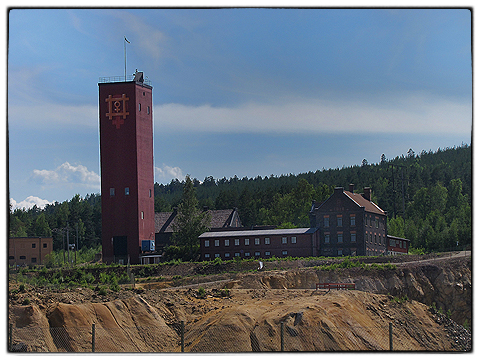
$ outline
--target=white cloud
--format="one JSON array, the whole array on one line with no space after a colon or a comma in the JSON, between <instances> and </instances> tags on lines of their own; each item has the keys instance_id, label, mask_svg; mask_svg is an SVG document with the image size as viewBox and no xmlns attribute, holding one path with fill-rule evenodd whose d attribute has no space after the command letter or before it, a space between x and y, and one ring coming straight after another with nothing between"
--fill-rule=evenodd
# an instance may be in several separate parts
<instances>
[{"instance_id":1,"label":"white cloud","mask_svg":"<svg viewBox=\"0 0 480 360\"><path fill-rule=\"evenodd\" d=\"M169 181L174 179L183 180L184 176L182 170L178 167L171 167L167 165L163 164L162 163L162 167L155 167L155 181L161 183L165 183Z\"/></svg>"},{"instance_id":2,"label":"white cloud","mask_svg":"<svg viewBox=\"0 0 480 360\"><path fill-rule=\"evenodd\" d=\"M98 189L100 188L100 176L94 172L88 170L84 165L72 165L67 161L53 170L40 170L34 169L31 179L38 184L45 186L81 186Z\"/></svg>"},{"instance_id":3,"label":"white cloud","mask_svg":"<svg viewBox=\"0 0 480 360\"><path fill-rule=\"evenodd\" d=\"M469 134L472 126L472 105L468 102L461 102L443 98L438 98L425 94L420 93L407 95L363 101L347 99L334 101L322 100L294 100L273 104L262 104L252 103L237 107L190 106L179 104L168 104L155 106L155 117L161 119L161 131L183 131L187 129L191 131L235 132L325 133L383 133L446 134Z\"/></svg>"},{"instance_id":4,"label":"white cloud","mask_svg":"<svg viewBox=\"0 0 480 360\"><path fill-rule=\"evenodd\" d=\"M16 105L8 105L8 115L9 123L13 124L17 127L23 127L27 126L35 129L42 128L51 128L52 126L63 125L85 126L92 127L98 127L98 105L66 105L51 103L44 103L40 104L29 104L28 106Z\"/></svg>"},{"instance_id":5,"label":"white cloud","mask_svg":"<svg viewBox=\"0 0 480 360\"><path fill-rule=\"evenodd\" d=\"M53 202L34 196L28 196L25 200L18 202L17 202L12 198L10 198L10 203L12 207L13 210L18 209L25 209L27 210L31 208L35 205L40 209L44 208L47 204L52 204Z\"/></svg>"}]
</instances>

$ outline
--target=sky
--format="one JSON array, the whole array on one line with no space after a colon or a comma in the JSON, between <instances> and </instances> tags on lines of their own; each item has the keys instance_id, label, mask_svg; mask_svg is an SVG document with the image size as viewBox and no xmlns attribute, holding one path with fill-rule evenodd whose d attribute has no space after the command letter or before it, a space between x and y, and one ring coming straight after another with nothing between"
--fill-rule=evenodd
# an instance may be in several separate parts
<instances>
[{"instance_id":1,"label":"sky","mask_svg":"<svg viewBox=\"0 0 480 360\"><path fill-rule=\"evenodd\" d=\"M403 155L411 148L417 153L472 143L472 46L471 11L464 9L402 9L397 8L367 9L277 9L255 8L193 9L28 9L11 9L8 13L7 103L8 147L8 196L13 207L27 208L71 199L75 194L85 195L101 191L98 109L98 83L100 77L124 76L126 51L127 75L141 70L153 85L154 149L155 182L166 184L176 178L183 180L187 174L202 181L206 177L249 177L292 174L361 164L363 159L377 164L384 153L387 159Z\"/></svg>"}]
</instances>

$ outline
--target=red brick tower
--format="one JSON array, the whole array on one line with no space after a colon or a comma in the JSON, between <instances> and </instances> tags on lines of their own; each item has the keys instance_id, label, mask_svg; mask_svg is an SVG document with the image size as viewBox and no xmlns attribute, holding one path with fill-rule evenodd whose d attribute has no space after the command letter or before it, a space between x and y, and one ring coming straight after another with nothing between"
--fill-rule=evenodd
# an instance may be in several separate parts
<instances>
[{"instance_id":1,"label":"red brick tower","mask_svg":"<svg viewBox=\"0 0 480 360\"><path fill-rule=\"evenodd\" d=\"M138 264L142 244L153 244L155 236L154 212L153 126L152 87L144 82L143 72L136 72L133 81L117 81L113 78L100 78L99 87L100 154L101 160L101 194L102 216L102 245L103 261L109 263L113 262Z\"/></svg>"}]
</instances>

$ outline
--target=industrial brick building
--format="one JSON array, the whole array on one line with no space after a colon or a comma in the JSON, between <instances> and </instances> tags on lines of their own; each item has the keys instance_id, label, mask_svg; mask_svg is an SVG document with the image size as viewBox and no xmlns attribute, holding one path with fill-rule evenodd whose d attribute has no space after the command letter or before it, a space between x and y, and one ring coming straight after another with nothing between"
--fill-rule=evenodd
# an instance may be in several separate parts
<instances>
[{"instance_id":1,"label":"industrial brick building","mask_svg":"<svg viewBox=\"0 0 480 360\"><path fill-rule=\"evenodd\" d=\"M39 265L43 265L45 261L45 257L53 251L53 237L14 237L9 239L8 260L10 266Z\"/></svg>"},{"instance_id":2,"label":"industrial brick building","mask_svg":"<svg viewBox=\"0 0 480 360\"><path fill-rule=\"evenodd\" d=\"M220 258L224 260L230 260L236 257L243 258L268 258L273 256L278 257L305 257L318 255L318 232L316 228L297 228L293 229L270 229L248 230L213 231L204 233L199 237L200 243L201 260L212 260L216 258Z\"/></svg>"},{"instance_id":3,"label":"industrial brick building","mask_svg":"<svg viewBox=\"0 0 480 360\"><path fill-rule=\"evenodd\" d=\"M390 255L394 255L407 254L409 249L410 241L409 239L402 238L389 235L387 235L387 254Z\"/></svg>"},{"instance_id":4,"label":"industrial brick building","mask_svg":"<svg viewBox=\"0 0 480 360\"><path fill-rule=\"evenodd\" d=\"M363 194L354 193L354 186L350 185L348 192L342 187L334 188L334 194L322 203L313 203L310 213L311 227L319 228L319 244L320 256L363 255L374 256L387 254L386 227L387 214L377 205L371 201L371 189L366 187Z\"/></svg>"},{"instance_id":5,"label":"industrial brick building","mask_svg":"<svg viewBox=\"0 0 480 360\"><path fill-rule=\"evenodd\" d=\"M155 213L155 239L156 251L161 253L165 247L172 244L171 239L173 232L173 227L177 214L177 210L176 208L171 212L159 212ZM211 210L205 208L202 210L209 213L211 221L209 225L210 231L220 231L232 228L240 228L242 225L237 209Z\"/></svg>"},{"instance_id":6,"label":"industrial brick building","mask_svg":"<svg viewBox=\"0 0 480 360\"><path fill-rule=\"evenodd\" d=\"M104 262L130 263L134 264L139 263L142 243L151 248L155 240L154 206L153 121L152 87L144 81L143 72L136 72L132 81L115 78L101 78L99 84L99 111L100 133L102 225L102 254Z\"/></svg>"}]
</instances>

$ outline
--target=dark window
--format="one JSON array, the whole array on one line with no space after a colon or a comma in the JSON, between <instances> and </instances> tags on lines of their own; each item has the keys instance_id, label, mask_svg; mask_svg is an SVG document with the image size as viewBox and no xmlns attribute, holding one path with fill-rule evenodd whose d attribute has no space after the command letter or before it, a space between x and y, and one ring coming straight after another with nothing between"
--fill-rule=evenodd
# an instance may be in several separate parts
<instances>
[{"instance_id":1,"label":"dark window","mask_svg":"<svg viewBox=\"0 0 480 360\"><path fill-rule=\"evenodd\" d=\"M25 260L26 258L26 256L21 256L19 257L21 260Z\"/></svg>"},{"instance_id":2,"label":"dark window","mask_svg":"<svg viewBox=\"0 0 480 360\"><path fill-rule=\"evenodd\" d=\"M36 263L37 260L36 257L32 257L31 260L32 263Z\"/></svg>"},{"instance_id":3,"label":"dark window","mask_svg":"<svg viewBox=\"0 0 480 360\"><path fill-rule=\"evenodd\" d=\"M36 243L32 243L32 248L36 248Z\"/></svg>"},{"instance_id":4,"label":"dark window","mask_svg":"<svg viewBox=\"0 0 480 360\"><path fill-rule=\"evenodd\" d=\"M47 248L47 243L43 243L43 248Z\"/></svg>"}]
</instances>

